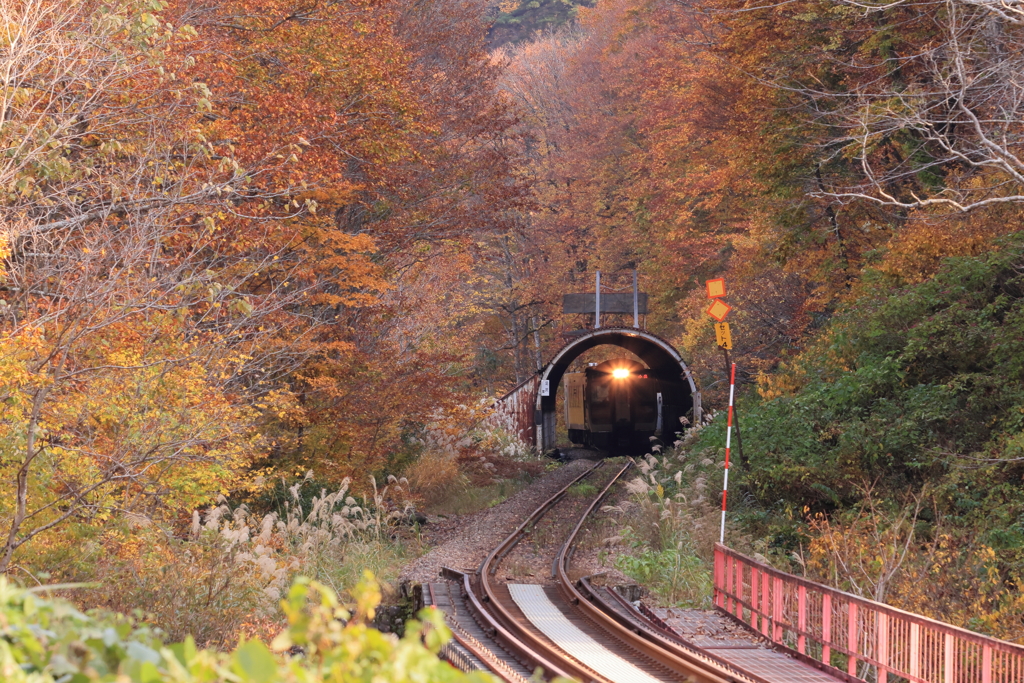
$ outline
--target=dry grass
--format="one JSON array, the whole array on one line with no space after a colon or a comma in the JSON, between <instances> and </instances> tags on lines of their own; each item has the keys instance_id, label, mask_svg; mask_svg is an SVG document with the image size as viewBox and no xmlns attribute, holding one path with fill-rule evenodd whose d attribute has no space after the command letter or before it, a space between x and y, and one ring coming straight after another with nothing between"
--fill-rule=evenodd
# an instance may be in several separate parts
<instances>
[{"instance_id":1,"label":"dry grass","mask_svg":"<svg viewBox=\"0 0 1024 683\"><path fill-rule=\"evenodd\" d=\"M714 543L718 540L719 513L713 502L711 478L720 470L706 454L692 455L679 448L661 457L649 455L638 462L639 474L625 485L627 497L617 505L605 506L604 510L615 514L620 523L618 533L602 540L602 545L619 547L623 550L614 560L616 568L640 583L666 603L698 607L709 607L711 598L711 576Z\"/></svg>"},{"instance_id":2,"label":"dry grass","mask_svg":"<svg viewBox=\"0 0 1024 683\"><path fill-rule=\"evenodd\" d=\"M526 487L531 482L528 477L518 479L502 479L490 484L479 486L468 485L464 488L453 493L446 498L439 500L427 509L430 513L448 515L469 515L496 506Z\"/></svg>"},{"instance_id":3,"label":"dry grass","mask_svg":"<svg viewBox=\"0 0 1024 683\"><path fill-rule=\"evenodd\" d=\"M420 500L425 509L435 508L442 502L460 495L468 489L470 484L469 479L460 470L455 458L449 454L436 450L432 450L425 453L408 469L407 474L411 489Z\"/></svg>"},{"instance_id":4,"label":"dry grass","mask_svg":"<svg viewBox=\"0 0 1024 683\"><path fill-rule=\"evenodd\" d=\"M518 460L500 455L485 456L475 453L465 453L456 456L441 450L433 450L425 453L407 472L412 494L425 512L432 514L455 515L471 514L497 505L524 488L545 469L540 459Z\"/></svg>"},{"instance_id":5,"label":"dry grass","mask_svg":"<svg viewBox=\"0 0 1024 683\"><path fill-rule=\"evenodd\" d=\"M102 559L96 566L97 587L90 591L69 596L83 607L99 607L125 613L134 613L163 630L171 641L178 642L190 634L199 644L220 647L234 646L240 632L252 636L273 636L278 629L271 605L255 565L238 561L238 552L211 534L196 540L175 539L156 529L147 529L130 538L108 539L104 547L119 554L113 559Z\"/></svg>"},{"instance_id":6,"label":"dry grass","mask_svg":"<svg viewBox=\"0 0 1024 683\"><path fill-rule=\"evenodd\" d=\"M92 575L74 577L98 581L98 588L72 596L80 605L137 613L166 632L173 642L191 634L200 645L233 646L240 635L272 637L278 629L277 602L295 575L305 575L332 587L343 597L368 568L385 584L396 577L401 565L414 549L395 532L407 511L388 504L389 495L407 487L406 482L389 477L389 484L381 489L372 481L371 492L358 500L349 494L347 482L338 490L314 496L308 510L301 505L301 482L291 488L291 501L284 514L252 515L244 505L234 508L222 504L194 516L188 538L178 538L155 526L109 533L96 548Z\"/></svg>"}]
</instances>

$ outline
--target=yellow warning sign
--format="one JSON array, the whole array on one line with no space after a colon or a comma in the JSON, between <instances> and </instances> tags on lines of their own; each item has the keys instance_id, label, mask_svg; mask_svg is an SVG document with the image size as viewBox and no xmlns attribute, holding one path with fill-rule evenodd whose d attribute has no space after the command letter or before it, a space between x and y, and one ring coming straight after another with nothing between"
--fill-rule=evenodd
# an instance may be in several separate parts
<instances>
[{"instance_id":1,"label":"yellow warning sign","mask_svg":"<svg viewBox=\"0 0 1024 683\"><path fill-rule=\"evenodd\" d=\"M716 341L718 346L724 349L731 350L733 347L729 323L721 322L714 325L716 336Z\"/></svg>"},{"instance_id":2,"label":"yellow warning sign","mask_svg":"<svg viewBox=\"0 0 1024 683\"><path fill-rule=\"evenodd\" d=\"M726 296L726 287L724 278L717 278L719 279L706 280L706 287L708 298L718 298Z\"/></svg>"},{"instance_id":3,"label":"yellow warning sign","mask_svg":"<svg viewBox=\"0 0 1024 683\"><path fill-rule=\"evenodd\" d=\"M706 311L709 315L720 322L723 322L725 318L731 310L730 306L719 299L715 299Z\"/></svg>"}]
</instances>

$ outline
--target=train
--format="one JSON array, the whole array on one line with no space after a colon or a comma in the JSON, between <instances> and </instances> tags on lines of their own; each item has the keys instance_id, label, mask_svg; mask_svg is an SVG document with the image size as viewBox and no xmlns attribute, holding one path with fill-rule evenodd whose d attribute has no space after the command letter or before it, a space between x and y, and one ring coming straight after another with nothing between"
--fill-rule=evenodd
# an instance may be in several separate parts
<instances>
[{"instance_id":1,"label":"train","mask_svg":"<svg viewBox=\"0 0 1024 683\"><path fill-rule=\"evenodd\" d=\"M574 444L608 452L612 454L641 454L650 451L652 439L672 438L682 427L679 418L684 416L690 405L684 405L682 384L678 379L661 377L639 362L626 358L615 358L585 368L584 372L566 373L563 378L565 415L569 439Z\"/></svg>"}]
</instances>

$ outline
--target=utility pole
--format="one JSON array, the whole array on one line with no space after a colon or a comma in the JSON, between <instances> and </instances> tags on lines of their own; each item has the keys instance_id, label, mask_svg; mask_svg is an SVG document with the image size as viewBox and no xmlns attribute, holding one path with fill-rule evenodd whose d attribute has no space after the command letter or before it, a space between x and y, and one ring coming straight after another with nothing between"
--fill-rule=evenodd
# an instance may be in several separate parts
<instances>
[{"instance_id":1,"label":"utility pole","mask_svg":"<svg viewBox=\"0 0 1024 683\"><path fill-rule=\"evenodd\" d=\"M634 328L639 330L639 306L638 283L638 271L634 269L633 272L633 308Z\"/></svg>"},{"instance_id":2,"label":"utility pole","mask_svg":"<svg viewBox=\"0 0 1024 683\"><path fill-rule=\"evenodd\" d=\"M745 467L745 459L743 454L741 433L738 418L738 412L732 406L732 423L736 431L738 458L739 463L741 467ZM731 377L733 385L735 381L735 367L731 360L729 348L721 347L724 353L726 377ZM731 387L730 392L734 390Z\"/></svg>"}]
</instances>

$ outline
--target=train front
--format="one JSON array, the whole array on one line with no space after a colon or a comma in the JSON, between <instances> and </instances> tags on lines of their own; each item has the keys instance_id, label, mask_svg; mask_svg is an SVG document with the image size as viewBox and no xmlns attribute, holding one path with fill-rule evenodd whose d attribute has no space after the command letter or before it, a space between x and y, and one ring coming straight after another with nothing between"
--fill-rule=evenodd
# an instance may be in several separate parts
<instances>
[{"instance_id":1,"label":"train front","mask_svg":"<svg viewBox=\"0 0 1024 683\"><path fill-rule=\"evenodd\" d=\"M680 430L678 396L682 390L682 383L672 378L659 377L641 363L625 358L616 358L586 368L584 372L567 374L564 378L566 401L566 421L571 442L615 454L635 455L650 452L651 437L674 439L674 432Z\"/></svg>"}]
</instances>

